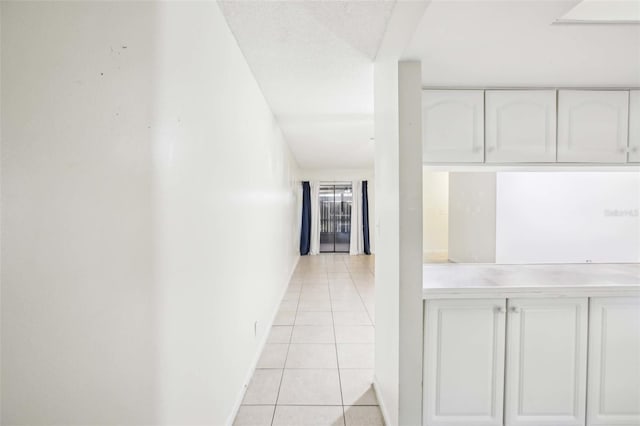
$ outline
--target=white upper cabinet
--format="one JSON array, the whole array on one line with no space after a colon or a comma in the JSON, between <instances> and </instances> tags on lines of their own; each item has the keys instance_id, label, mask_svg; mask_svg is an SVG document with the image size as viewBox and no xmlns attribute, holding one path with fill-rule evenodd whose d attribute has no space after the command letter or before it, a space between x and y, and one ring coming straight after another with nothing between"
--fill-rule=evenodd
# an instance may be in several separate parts
<instances>
[{"instance_id":1,"label":"white upper cabinet","mask_svg":"<svg viewBox=\"0 0 640 426\"><path fill-rule=\"evenodd\" d=\"M505 426L584 426L586 405L588 298L531 298L529 299L509 299L508 306L507 337L507 359L505 399Z\"/></svg>"},{"instance_id":2,"label":"white upper cabinet","mask_svg":"<svg viewBox=\"0 0 640 426\"><path fill-rule=\"evenodd\" d=\"M486 121L485 158L488 163L530 162L555 162L556 158L556 90L488 90L485 95Z\"/></svg>"},{"instance_id":3,"label":"white upper cabinet","mask_svg":"<svg viewBox=\"0 0 640 426\"><path fill-rule=\"evenodd\" d=\"M630 91L629 108L629 153L628 162L640 162L640 90Z\"/></svg>"},{"instance_id":4,"label":"white upper cabinet","mask_svg":"<svg viewBox=\"0 0 640 426\"><path fill-rule=\"evenodd\" d=\"M425 337L424 346L425 354L424 377L424 426L503 426L503 394L506 299L486 299L458 300L428 300L425 304Z\"/></svg>"},{"instance_id":5,"label":"white upper cabinet","mask_svg":"<svg viewBox=\"0 0 640 426\"><path fill-rule=\"evenodd\" d=\"M484 161L484 90L425 90L422 95L423 145L423 162L453 162L462 163L467 162L480 163Z\"/></svg>"},{"instance_id":6,"label":"white upper cabinet","mask_svg":"<svg viewBox=\"0 0 640 426\"><path fill-rule=\"evenodd\" d=\"M609 163L627 163L629 95L629 91L594 91L560 90L558 94L558 147L557 162L586 162Z\"/></svg>"},{"instance_id":7,"label":"white upper cabinet","mask_svg":"<svg viewBox=\"0 0 640 426\"><path fill-rule=\"evenodd\" d=\"M640 425L640 302L638 298L592 298L590 308L588 405L587 422L588 426L619 426Z\"/></svg>"}]
</instances>

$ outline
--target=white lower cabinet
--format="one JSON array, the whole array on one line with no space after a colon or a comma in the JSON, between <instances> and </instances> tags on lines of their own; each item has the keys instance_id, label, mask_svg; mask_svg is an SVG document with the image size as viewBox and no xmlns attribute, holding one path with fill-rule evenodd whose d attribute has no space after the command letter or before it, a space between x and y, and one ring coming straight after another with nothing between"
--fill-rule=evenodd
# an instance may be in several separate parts
<instances>
[{"instance_id":1,"label":"white lower cabinet","mask_svg":"<svg viewBox=\"0 0 640 426\"><path fill-rule=\"evenodd\" d=\"M507 352L505 390L505 425L510 426L585 426L587 351L588 298L547 298L531 299L509 299L508 304L507 335Z\"/></svg>"},{"instance_id":2,"label":"white lower cabinet","mask_svg":"<svg viewBox=\"0 0 640 426\"><path fill-rule=\"evenodd\" d=\"M433 426L455 425L474 426L501 426L503 422L503 392L505 325L505 299L480 299L474 300L458 299L456 300L430 300L425 303L426 312L425 319L424 410L424 425Z\"/></svg>"},{"instance_id":3,"label":"white lower cabinet","mask_svg":"<svg viewBox=\"0 0 640 426\"><path fill-rule=\"evenodd\" d=\"M629 97L629 147L628 162L632 163L636 163L640 162L640 90L631 90Z\"/></svg>"},{"instance_id":4,"label":"white lower cabinet","mask_svg":"<svg viewBox=\"0 0 640 426\"><path fill-rule=\"evenodd\" d=\"M587 424L591 426L640 426L640 299L627 297L602 297L591 299L590 312L588 385Z\"/></svg>"},{"instance_id":5,"label":"white lower cabinet","mask_svg":"<svg viewBox=\"0 0 640 426\"><path fill-rule=\"evenodd\" d=\"M589 425L610 426L619 425L640 426L640 322L638 301L633 307L627 299L596 299L589 312L589 299L585 297L532 297L528 298L457 299L425 300L424 348L423 426L585 426L587 422L587 356L590 349L589 372L593 377L589 379Z\"/></svg>"}]
</instances>

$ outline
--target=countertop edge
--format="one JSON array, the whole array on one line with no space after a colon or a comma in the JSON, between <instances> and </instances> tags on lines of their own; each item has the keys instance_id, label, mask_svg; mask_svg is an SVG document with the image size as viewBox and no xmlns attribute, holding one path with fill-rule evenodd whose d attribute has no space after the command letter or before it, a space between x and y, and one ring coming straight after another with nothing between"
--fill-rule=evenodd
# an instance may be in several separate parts
<instances>
[{"instance_id":1,"label":"countertop edge","mask_svg":"<svg viewBox=\"0 0 640 426\"><path fill-rule=\"evenodd\" d=\"M507 298L516 296L519 297L572 297L640 297L640 285L609 285L597 286L592 285L588 286L559 286L555 287L547 286L541 287L533 286L511 287L489 287L423 288L422 296L424 300L462 298L487 298L502 297Z\"/></svg>"}]
</instances>

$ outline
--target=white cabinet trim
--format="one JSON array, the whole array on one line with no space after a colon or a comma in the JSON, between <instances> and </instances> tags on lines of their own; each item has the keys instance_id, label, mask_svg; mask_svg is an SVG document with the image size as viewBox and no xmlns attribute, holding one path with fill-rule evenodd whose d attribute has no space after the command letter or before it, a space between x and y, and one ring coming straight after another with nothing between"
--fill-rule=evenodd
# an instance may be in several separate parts
<instances>
[{"instance_id":1,"label":"white cabinet trim","mask_svg":"<svg viewBox=\"0 0 640 426\"><path fill-rule=\"evenodd\" d=\"M453 167L463 170L477 168L483 170L510 167L517 170L523 167L534 171L540 168L555 168L565 170L570 167L598 167L616 170L622 165L636 169L640 161L640 136L633 137L640 132L640 125L633 126L633 110L629 104L630 93L640 92L639 88L546 88L525 87L465 88L423 87L423 123L425 119L425 93L429 93L461 99L473 93L484 98L489 92L540 93L556 93L555 131L546 143L550 145L551 138L555 137L555 152L529 152L520 149L500 151L499 147L495 142L495 136L491 129L489 120L497 121L485 110L491 108L484 103L476 109L471 131L474 135L472 144L465 144L459 135L453 138L453 147L439 146L429 147L429 139L423 127L423 164L429 167L449 169ZM572 150L574 146L567 123L571 114L561 111L561 93L583 93L595 95L602 94L604 98L611 94L609 105L615 105L618 112L617 125L617 134L607 148L605 140L599 148L597 144L587 143L585 147ZM596 121L586 119L587 125ZM588 139L589 131L581 139ZM452 116L457 116L452 112L448 113ZM477 110L482 115L477 117ZM478 118L482 125L477 125ZM626 100L621 98L626 95Z\"/></svg>"},{"instance_id":2,"label":"white cabinet trim","mask_svg":"<svg viewBox=\"0 0 640 426\"><path fill-rule=\"evenodd\" d=\"M558 145L557 162L619 163L626 163L627 159L628 131L628 91L585 91L559 90L558 95ZM615 127L615 136L609 135L612 139L608 140L591 140L592 143L582 144L584 140L577 140L580 136L588 141L593 137L590 130L589 135L576 136L572 131L576 125L587 129L594 123L603 123L602 118L593 118L588 115L580 117L583 122L573 123L577 118L576 114L589 107L614 112L616 122L608 124ZM589 145L595 148L588 149Z\"/></svg>"},{"instance_id":3,"label":"white cabinet trim","mask_svg":"<svg viewBox=\"0 0 640 426\"><path fill-rule=\"evenodd\" d=\"M640 426L640 294L633 297L538 297L424 300L423 426ZM544 314L544 310L561 314L555 320L542 316L527 318L528 314ZM557 391L564 404L554 405L554 394L545 402L539 400ZM616 357L605 370L606 351L615 351ZM447 398L447 413L437 412L441 397ZM528 397L534 413L522 413L522 406ZM438 392L443 373L448 390L443 396ZM527 355L533 361L527 374L521 374ZM542 370L539 376L537 368L563 368L556 373ZM619 314L616 319L607 320L606 310ZM469 385L474 389L466 395L462 387ZM605 390L612 405L605 408ZM535 339L527 349L527 334ZM523 384L528 378L534 380L533 387ZM453 359L453 364L443 367L441 362ZM533 328L524 326L527 321L534 321ZM556 377L564 377L563 382L553 383ZM480 339L469 345L468 340L475 337ZM612 321L614 329L607 329L608 321ZM546 349L556 352L548 356ZM470 404L480 408L469 410ZM547 384L561 389L546 388ZM553 346L555 340L561 347ZM556 325L563 328L556 332ZM562 345L568 341L571 346Z\"/></svg>"},{"instance_id":4,"label":"white cabinet trim","mask_svg":"<svg viewBox=\"0 0 640 426\"><path fill-rule=\"evenodd\" d=\"M640 400L637 401L636 413L607 413L605 409L603 388L606 374L604 363L606 355L606 337L608 330L606 326L606 315L607 309L616 308L629 308L636 311L637 315L640 315L640 297L608 297L604 298L591 298L590 303L589 357L588 373L589 381L588 387L587 426L635 426L640 425ZM634 378L630 376L629 380L636 380L637 385L640 386L640 374ZM637 360L636 373L640 370L640 359ZM633 373L633 367L629 373Z\"/></svg>"},{"instance_id":5,"label":"white cabinet trim","mask_svg":"<svg viewBox=\"0 0 640 426\"><path fill-rule=\"evenodd\" d=\"M503 426L504 376L505 319L506 299L501 299L470 300L448 300L426 301L424 307L426 312L424 325L425 337L424 343L425 347L424 353L425 359L424 371L423 426L441 426L454 425L477 426ZM492 332L493 340L490 344L492 348L492 371L488 372L491 378L490 414L484 413L458 415L443 415L439 410L441 396L439 390L441 383L441 362L446 354L442 354L442 314L445 310L462 312L469 310L487 311L493 317ZM464 407L464 401L460 400L461 407ZM466 377L460 377L460 381L464 381ZM474 354L466 354L472 357Z\"/></svg>"},{"instance_id":6,"label":"white cabinet trim","mask_svg":"<svg viewBox=\"0 0 640 426\"><path fill-rule=\"evenodd\" d=\"M587 355L588 298L540 299L530 299L508 299L507 338L507 353L505 389L505 426L585 426ZM535 362L539 360L526 360L526 334L525 327L528 313L538 311L557 311L566 310L573 312L575 325L573 337L574 341L573 366L574 364L572 414L538 413L522 413L525 395L525 382L526 378L523 372L524 362L528 361ZM553 365L544 366L540 368L552 369Z\"/></svg>"},{"instance_id":7,"label":"white cabinet trim","mask_svg":"<svg viewBox=\"0 0 640 426\"><path fill-rule=\"evenodd\" d=\"M482 163L484 159L484 92L480 90L435 90L422 92L422 109L423 131L422 137L423 155L423 162L445 162ZM439 111L444 115L443 122L430 123L429 115L443 107L450 107L449 111ZM437 129L436 134L444 133L447 140L444 144L439 141L431 141L436 136L430 136L431 129ZM462 129L466 130L467 135L454 134Z\"/></svg>"},{"instance_id":8,"label":"white cabinet trim","mask_svg":"<svg viewBox=\"0 0 640 426\"><path fill-rule=\"evenodd\" d=\"M485 122L486 136L485 140L486 152L485 158L487 163L498 163L523 162L528 163L556 161L556 91L552 90L543 91L525 90L485 91ZM534 115L529 114L532 109L538 112L542 111L543 121L534 123L528 122L534 127L522 128L522 121ZM504 113L515 107L509 120L505 122ZM528 144L513 145L515 141L520 141L524 139ZM510 130L510 139L505 140L504 132ZM531 139L534 134L542 135L541 139Z\"/></svg>"},{"instance_id":9,"label":"white cabinet trim","mask_svg":"<svg viewBox=\"0 0 640 426\"><path fill-rule=\"evenodd\" d=\"M628 163L640 163L640 90L631 90L629 96L629 146Z\"/></svg>"}]
</instances>

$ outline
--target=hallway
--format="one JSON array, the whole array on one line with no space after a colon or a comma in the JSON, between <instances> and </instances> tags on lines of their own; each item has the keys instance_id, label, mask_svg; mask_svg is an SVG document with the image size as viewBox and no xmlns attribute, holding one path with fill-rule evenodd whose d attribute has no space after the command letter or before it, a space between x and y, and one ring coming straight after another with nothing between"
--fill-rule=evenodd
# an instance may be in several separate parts
<instances>
[{"instance_id":1,"label":"hallway","mask_svg":"<svg viewBox=\"0 0 640 426\"><path fill-rule=\"evenodd\" d=\"M361 426L384 425L372 386L374 362L374 257L336 254L301 257L275 319L270 335L235 421L234 426L332 425Z\"/></svg>"}]
</instances>

